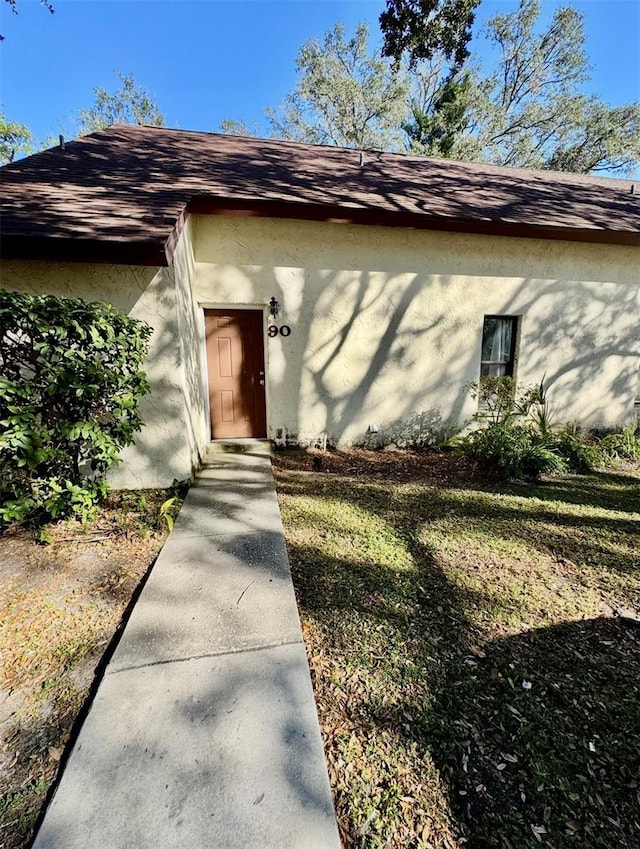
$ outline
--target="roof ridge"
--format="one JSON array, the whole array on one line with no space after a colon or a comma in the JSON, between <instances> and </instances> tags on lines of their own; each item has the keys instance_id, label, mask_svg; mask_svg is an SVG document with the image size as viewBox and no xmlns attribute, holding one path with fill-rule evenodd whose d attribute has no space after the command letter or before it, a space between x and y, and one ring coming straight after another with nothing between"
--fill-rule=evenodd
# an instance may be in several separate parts
<instances>
[{"instance_id":1,"label":"roof ridge","mask_svg":"<svg viewBox=\"0 0 640 849\"><path fill-rule=\"evenodd\" d=\"M387 151L369 148L351 148L333 145L305 142L292 139L282 139L217 132L212 130L201 130L166 127L160 127L155 125L118 123L70 141L80 141L91 136L111 130L147 130L160 132L185 134L215 138L229 138L277 146L290 146L300 149L311 149L340 154L357 153L369 154L381 158L387 158L406 163L420 163L431 162L446 167L459 168L500 175L511 174L529 178L534 177L546 182L574 182L581 185L602 183L611 187L631 186L640 182L640 178L606 176L597 174L583 173L497 164L488 162L422 155L409 152Z\"/></svg>"}]
</instances>

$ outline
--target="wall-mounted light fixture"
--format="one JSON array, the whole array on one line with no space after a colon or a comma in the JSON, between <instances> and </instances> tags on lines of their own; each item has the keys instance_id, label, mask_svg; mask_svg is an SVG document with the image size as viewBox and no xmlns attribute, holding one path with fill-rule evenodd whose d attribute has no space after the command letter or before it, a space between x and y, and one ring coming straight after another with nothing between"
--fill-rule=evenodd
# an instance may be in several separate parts
<instances>
[{"instance_id":1,"label":"wall-mounted light fixture","mask_svg":"<svg viewBox=\"0 0 640 849\"><path fill-rule=\"evenodd\" d=\"M276 319L279 311L279 303L275 296L271 296L269 303L269 312L271 316L272 316L274 320Z\"/></svg>"}]
</instances>

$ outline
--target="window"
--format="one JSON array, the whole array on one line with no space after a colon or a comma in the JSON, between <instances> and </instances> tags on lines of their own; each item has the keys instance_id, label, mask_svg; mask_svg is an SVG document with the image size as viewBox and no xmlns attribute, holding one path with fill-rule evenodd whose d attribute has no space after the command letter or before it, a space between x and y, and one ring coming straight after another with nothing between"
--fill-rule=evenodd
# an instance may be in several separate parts
<instances>
[{"instance_id":1,"label":"window","mask_svg":"<svg viewBox=\"0 0 640 849\"><path fill-rule=\"evenodd\" d=\"M485 316L483 330L481 358L481 377L493 377L514 376L514 371L517 329L517 317Z\"/></svg>"}]
</instances>

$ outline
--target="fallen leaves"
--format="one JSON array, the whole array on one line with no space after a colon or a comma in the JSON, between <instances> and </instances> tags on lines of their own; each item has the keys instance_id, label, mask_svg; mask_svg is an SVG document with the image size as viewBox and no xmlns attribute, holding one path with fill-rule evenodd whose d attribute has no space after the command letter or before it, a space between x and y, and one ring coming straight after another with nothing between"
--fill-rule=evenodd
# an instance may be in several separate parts
<instances>
[{"instance_id":1,"label":"fallen leaves","mask_svg":"<svg viewBox=\"0 0 640 849\"><path fill-rule=\"evenodd\" d=\"M35 821L58 770L76 718L84 702L93 679L94 669L110 640L136 587L161 547L167 532L140 534L141 509L151 511L166 498L166 493L124 494L120 500L132 502L124 514L115 494L110 504L104 505L95 523L86 526L72 521L46 527L46 546L39 541L39 534L13 529L0 537L0 656L0 729L0 778L3 789L0 801L0 846L4 849L17 849L28 844Z\"/></svg>"},{"instance_id":2,"label":"fallen leaves","mask_svg":"<svg viewBox=\"0 0 640 849\"><path fill-rule=\"evenodd\" d=\"M437 463L430 476L427 456L394 451L393 460L374 452L355 452L354 456L328 453L321 473L296 473L309 457L280 457L279 491L344 849L462 847L466 843L515 849L574 847L636 849L635 831L640 803L637 776L640 769L640 635L631 623L602 612L618 591L628 598L638 593L637 538L640 521L631 491L639 475L559 479L534 487L487 487Z\"/></svg>"}]
</instances>

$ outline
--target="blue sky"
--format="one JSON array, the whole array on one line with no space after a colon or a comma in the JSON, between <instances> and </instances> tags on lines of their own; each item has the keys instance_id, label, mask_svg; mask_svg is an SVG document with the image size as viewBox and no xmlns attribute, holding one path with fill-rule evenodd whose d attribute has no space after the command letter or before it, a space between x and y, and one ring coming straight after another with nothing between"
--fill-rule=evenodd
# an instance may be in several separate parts
<instances>
[{"instance_id":1,"label":"blue sky","mask_svg":"<svg viewBox=\"0 0 640 849\"><path fill-rule=\"evenodd\" d=\"M27 124L38 139L72 126L71 118L78 108L91 105L95 85L112 91L118 84L113 71L129 72L154 95L170 126L188 129L217 130L223 118L240 118L261 124L263 107L279 103L295 83L294 61L299 46L309 37L320 37L339 20L350 30L360 21L367 21L376 40L379 33L377 21L385 0L163 0L53 0L56 12L52 17L36 0L18 0L19 15L13 15L4 0L0 0L0 31L6 38L0 45L1 103L7 118ZM584 13L588 55L593 67L591 89L611 105L640 99L640 0L564 0ZM516 0L483 0L478 16L479 24L499 11L510 11L518 6ZM547 18L561 2L544 0L542 13Z\"/></svg>"}]
</instances>

